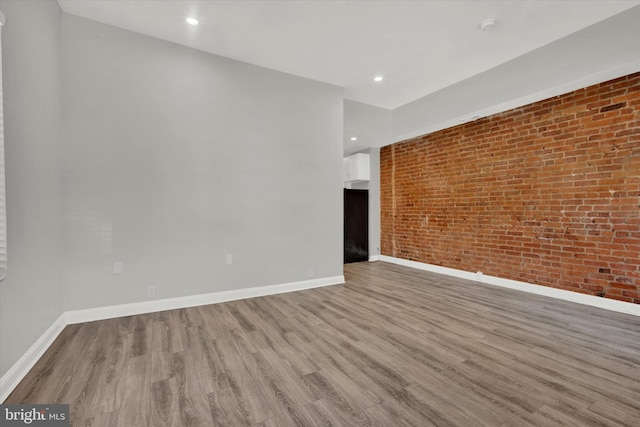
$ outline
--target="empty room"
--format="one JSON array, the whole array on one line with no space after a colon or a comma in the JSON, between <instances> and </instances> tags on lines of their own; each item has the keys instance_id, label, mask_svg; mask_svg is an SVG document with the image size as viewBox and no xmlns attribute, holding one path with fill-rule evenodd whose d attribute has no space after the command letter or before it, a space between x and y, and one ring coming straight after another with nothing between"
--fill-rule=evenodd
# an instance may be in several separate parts
<instances>
[{"instance_id":1,"label":"empty room","mask_svg":"<svg viewBox=\"0 0 640 427\"><path fill-rule=\"evenodd\" d=\"M0 0L0 426L201 426L463 426L640 426L640 0L424 0Z\"/></svg>"}]
</instances>

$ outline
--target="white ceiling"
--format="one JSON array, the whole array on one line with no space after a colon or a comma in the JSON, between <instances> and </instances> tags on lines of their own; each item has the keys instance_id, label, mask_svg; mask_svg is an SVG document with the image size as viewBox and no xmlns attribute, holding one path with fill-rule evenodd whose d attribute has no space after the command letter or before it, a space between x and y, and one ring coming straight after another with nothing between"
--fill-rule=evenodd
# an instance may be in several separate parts
<instances>
[{"instance_id":1,"label":"white ceiling","mask_svg":"<svg viewBox=\"0 0 640 427\"><path fill-rule=\"evenodd\" d=\"M343 87L345 98L387 109L394 109L488 70L640 4L640 0L616 1L521 0L485 1L347 1L135 0L57 0L65 12L238 60ZM498 23L493 31L479 31L480 22L492 17ZM201 22L196 28L185 23L187 16L195 16ZM377 74L386 79L378 85L371 80Z\"/></svg>"}]
</instances>

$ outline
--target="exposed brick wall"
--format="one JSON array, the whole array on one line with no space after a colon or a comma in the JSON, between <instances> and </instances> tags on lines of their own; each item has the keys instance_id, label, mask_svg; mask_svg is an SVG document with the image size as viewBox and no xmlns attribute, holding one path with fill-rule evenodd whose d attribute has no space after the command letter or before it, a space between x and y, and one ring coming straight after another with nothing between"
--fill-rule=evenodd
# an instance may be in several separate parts
<instances>
[{"instance_id":1,"label":"exposed brick wall","mask_svg":"<svg viewBox=\"0 0 640 427\"><path fill-rule=\"evenodd\" d=\"M458 126L381 148L381 252L385 255L548 286L640 303L640 73L638 73Z\"/></svg>"}]
</instances>

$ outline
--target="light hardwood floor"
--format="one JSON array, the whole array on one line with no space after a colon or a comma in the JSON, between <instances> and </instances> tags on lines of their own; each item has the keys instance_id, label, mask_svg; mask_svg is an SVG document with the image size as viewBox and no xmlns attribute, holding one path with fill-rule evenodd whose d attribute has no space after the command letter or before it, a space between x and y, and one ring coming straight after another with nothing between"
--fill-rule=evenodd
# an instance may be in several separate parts
<instances>
[{"instance_id":1,"label":"light hardwood floor","mask_svg":"<svg viewBox=\"0 0 640 427\"><path fill-rule=\"evenodd\" d=\"M73 426L348 426L640 426L640 318L378 262L345 265L347 284L300 292L68 326L5 403L70 403Z\"/></svg>"}]
</instances>

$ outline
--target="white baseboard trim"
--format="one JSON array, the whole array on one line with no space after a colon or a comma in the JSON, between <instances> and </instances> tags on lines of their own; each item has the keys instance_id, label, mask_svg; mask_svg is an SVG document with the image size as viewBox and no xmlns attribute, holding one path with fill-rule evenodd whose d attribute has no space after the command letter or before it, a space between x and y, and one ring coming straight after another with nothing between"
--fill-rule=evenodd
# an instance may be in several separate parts
<instances>
[{"instance_id":1,"label":"white baseboard trim","mask_svg":"<svg viewBox=\"0 0 640 427\"><path fill-rule=\"evenodd\" d=\"M11 368L0 379L0 403L4 401L42 356L66 325L126 316L161 311L204 305L277 294L341 284L345 283L344 275L288 283L225 291L166 299L149 301L88 309L68 311L61 314L58 318Z\"/></svg>"},{"instance_id":2,"label":"white baseboard trim","mask_svg":"<svg viewBox=\"0 0 640 427\"><path fill-rule=\"evenodd\" d=\"M481 282L486 284L508 288L544 296L555 298L614 311L637 316L640 316L640 304L636 304L605 298L539 285L514 280L474 273L456 269L382 255L379 260L386 262L464 279Z\"/></svg>"},{"instance_id":3,"label":"white baseboard trim","mask_svg":"<svg viewBox=\"0 0 640 427\"><path fill-rule=\"evenodd\" d=\"M64 328L66 326L64 313L63 312L51 325L21 357L0 379L0 402L4 402L15 388L43 355Z\"/></svg>"},{"instance_id":4,"label":"white baseboard trim","mask_svg":"<svg viewBox=\"0 0 640 427\"><path fill-rule=\"evenodd\" d=\"M230 301L297 291L345 283L344 275L288 283L224 291L165 299L147 301L111 306L69 311L65 313L66 323L73 324L148 313L183 308L212 304Z\"/></svg>"},{"instance_id":5,"label":"white baseboard trim","mask_svg":"<svg viewBox=\"0 0 640 427\"><path fill-rule=\"evenodd\" d=\"M371 262L375 262L380 260L380 255L371 255L373 256L369 256L368 261Z\"/></svg>"}]
</instances>

